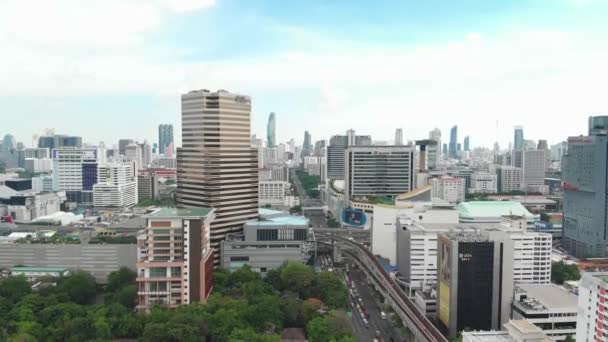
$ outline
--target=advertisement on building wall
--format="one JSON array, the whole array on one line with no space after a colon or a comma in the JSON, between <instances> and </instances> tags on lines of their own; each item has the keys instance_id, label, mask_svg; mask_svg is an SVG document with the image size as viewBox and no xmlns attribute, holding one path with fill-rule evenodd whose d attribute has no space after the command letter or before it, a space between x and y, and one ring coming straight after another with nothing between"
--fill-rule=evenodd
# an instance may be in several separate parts
<instances>
[{"instance_id":1,"label":"advertisement on building wall","mask_svg":"<svg viewBox=\"0 0 608 342\"><path fill-rule=\"evenodd\" d=\"M451 270L451 259L450 242L447 237L441 236L439 240L440 241L439 274L439 284L440 288L439 299L439 319L443 322L445 326L449 326L450 312L450 292Z\"/></svg>"},{"instance_id":2,"label":"advertisement on building wall","mask_svg":"<svg viewBox=\"0 0 608 342\"><path fill-rule=\"evenodd\" d=\"M347 225L355 227L361 227L365 226L367 221L367 217L363 210L359 209L345 208L342 213L342 222Z\"/></svg>"}]
</instances>

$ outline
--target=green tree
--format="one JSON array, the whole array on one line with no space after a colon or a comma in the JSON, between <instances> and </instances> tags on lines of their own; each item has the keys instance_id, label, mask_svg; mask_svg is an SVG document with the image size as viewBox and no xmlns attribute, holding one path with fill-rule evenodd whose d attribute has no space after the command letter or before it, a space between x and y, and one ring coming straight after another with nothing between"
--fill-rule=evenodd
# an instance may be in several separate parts
<instances>
[{"instance_id":1,"label":"green tree","mask_svg":"<svg viewBox=\"0 0 608 342\"><path fill-rule=\"evenodd\" d=\"M6 298L8 300L13 303L20 301L23 297L31 293L31 287L24 276L18 276L14 277L10 277L0 280L0 297Z\"/></svg>"},{"instance_id":2,"label":"green tree","mask_svg":"<svg viewBox=\"0 0 608 342\"><path fill-rule=\"evenodd\" d=\"M136 285L127 285L113 295L113 301L115 301L130 309L135 308L137 297L137 290Z\"/></svg>"},{"instance_id":3,"label":"green tree","mask_svg":"<svg viewBox=\"0 0 608 342\"><path fill-rule=\"evenodd\" d=\"M36 342L38 341L37 338L29 334L25 333L21 334L17 334L9 338L9 342Z\"/></svg>"},{"instance_id":4,"label":"green tree","mask_svg":"<svg viewBox=\"0 0 608 342\"><path fill-rule=\"evenodd\" d=\"M250 326L255 327L258 332L269 333L274 333L279 332L282 327L283 320L279 297L275 295L263 295L258 297L254 297L250 302L244 314L246 320Z\"/></svg>"},{"instance_id":5,"label":"green tree","mask_svg":"<svg viewBox=\"0 0 608 342\"><path fill-rule=\"evenodd\" d=\"M329 342L330 338L329 324L326 318L322 317L317 317L308 322L306 329L307 337L310 342Z\"/></svg>"},{"instance_id":6,"label":"green tree","mask_svg":"<svg viewBox=\"0 0 608 342\"><path fill-rule=\"evenodd\" d=\"M343 308L347 306L348 300L348 290L339 278L331 272L322 272L317 275L315 290L315 295L319 297L325 304L332 308Z\"/></svg>"},{"instance_id":7,"label":"green tree","mask_svg":"<svg viewBox=\"0 0 608 342\"><path fill-rule=\"evenodd\" d=\"M550 216L547 214L543 212L544 213L540 213L540 217L541 221L548 222L550 221Z\"/></svg>"},{"instance_id":8,"label":"green tree","mask_svg":"<svg viewBox=\"0 0 608 342\"><path fill-rule=\"evenodd\" d=\"M580 272L576 265L567 265L561 261L552 264L551 278L552 282L562 285L565 281L574 280L580 280Z\"/></svg>"},{"instance_id":9,"label":"green tree","mask_svg":"<svg viewBox=\"0 0 608 342\"><path fill-rule=\"evenodd\" d=\"M107 281L106 290L109 292L115 292L119 290L128 285L134 284L137 276L136 272L126 267L121 267L119 270L111 272L107 277Z\"/></svg>"},{"instance_id":10,"label":"green tree","mask_svg":"<svg viewBox=\"0 0 608 342\"><path fill-rule=\"evenodd\" d=\"M80 304L89 304L93 302L95 298L97 289L97 285L93 277L90 273L82 271L78 271L68 276L60 279L57 286L59 291L66 293L73 302Z\"/></svg>"},{"instance_id":11,"label":"green tree","mask_svg":"<svg viewBox=\"0 0 608 342\"><path fill-rule=\"evenodd\" d=\"M315 279L315 274L311 268L301 263L290 261L281 269L281 280L289 290L293 291L299 294L300 298L307 298L310 294L313 283Z\"/></svg>"},{"instance_id":12,"label":"green tree","mask_svg":"<svg viewBox=\"0 0 608 342\"><path fill-rule=\"evenodd\" d=\"M277 269L273 269L267 272L266 276L264 280L266 282L272 286L275 290L281 291L284 289L284 285L281 278L281 268Z\"/></svg>"},{"instance_id":13,"label":"green tree","mask_svg":"<svg viewBox=\"0 0 608 342\"><path fill-rule=\"evenodd\" d=\"M575 339L571 336L573 335L568 335L565 339L564 341L567 342L575 342Z\"/></svg>"}]
</instances>

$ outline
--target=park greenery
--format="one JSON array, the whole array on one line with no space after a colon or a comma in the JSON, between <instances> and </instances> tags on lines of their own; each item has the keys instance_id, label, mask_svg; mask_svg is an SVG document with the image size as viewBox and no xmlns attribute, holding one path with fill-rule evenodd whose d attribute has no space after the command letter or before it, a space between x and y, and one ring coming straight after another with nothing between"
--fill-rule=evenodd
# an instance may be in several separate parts
<instances>
[{"instance_id":1,"label":"park greenery","mask_svg":"<svg viewBox=\"0 0 608 342\"><path fill-rule=\"evenodd\" d=\"M551 282L561 285L566 281L574 280L575 281L579 280L581 276L578 267L575 265L568 265L561 261L552 264L551 275Z\"/></svg>"},{"instance_id":2,"label":"park greenery","mask_svg":"<svg viewBox=\"0 0 608 342\"><path fill-rule=\"evenodd\" d=\"M316 273L302 263L290 262L278 269L270 271L265 279L246 266L233 272L222 269L216 270L213 293L205 304L194 303L171 309L155 305L148 314L135 313L137 287L135 283L136 274L128 269L123 268L109 275L105 287L97 284L92 276L85 272L77 272L65 277L53 280L57 284L33 291L24 277L10 277L0 281L0 341L109 341L119 339L138 339L142 341L189 341L278 342L283 328L296 327L305 329L309 342L354 342L344 310L347 306L348 298L347 289L333 273Z\"/></svg>"},{"instance_id":3,"label":"park greenery","mask_svg":"<svg viewBox=\"0 0 608 342\"><path fill-rule=\"evenodd\" d=\"M289 211L290 211L290 214L302 214L303 210L301 205L298 205L291 207Z\"/></svg>"},{"instance_id":4,"label":"park greenery","mask_svg":"<svg viewBox=\"0 0 608 342\"><path fill-rule=\"evenodd\" d=\"M136 206L139 207L148 207L152 206L159 207L168 207L173 208L176 206L174 198L153 199L148 199L150 198L146 199L143 199L138 202Z\"/></svg>"},{"instance_id":5,"label":"park greenery","mask_svg":"<svg viewBox=\"0 0 608 342\"><path fill-rule=\"evenodd\" d=\"M309 197L314 198L319 198L320 193L318 189L318 185L322 182L320 182L320 176L310 175L303 170L299 169L295 171L295 172L304 190Z\"/></svg>"}]
</instances>

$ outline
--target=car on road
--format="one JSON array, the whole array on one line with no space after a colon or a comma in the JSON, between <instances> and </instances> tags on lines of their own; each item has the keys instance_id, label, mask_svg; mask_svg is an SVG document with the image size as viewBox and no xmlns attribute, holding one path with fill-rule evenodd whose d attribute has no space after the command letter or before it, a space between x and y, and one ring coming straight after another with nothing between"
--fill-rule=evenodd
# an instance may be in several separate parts
<instances>
[{"instance_id":1,"label":"car on road","mask_svg":"<svg viewBox=\"0 0 608 342\"><path fill-rule=\"evenodd\" d=\"M380 315L382 319L386 319L387 317L385 313L384 312L380 312Z\"/></svg>"}]
</instances>

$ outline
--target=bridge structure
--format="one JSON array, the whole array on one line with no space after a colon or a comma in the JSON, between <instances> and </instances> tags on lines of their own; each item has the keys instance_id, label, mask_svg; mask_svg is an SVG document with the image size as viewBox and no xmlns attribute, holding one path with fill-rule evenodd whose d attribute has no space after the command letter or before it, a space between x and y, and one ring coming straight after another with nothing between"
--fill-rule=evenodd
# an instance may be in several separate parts
<instances>
[{"instance_id":1,"label":"bridge structure","mask_svg":"<svg viewBox=\"0 0 608 342\"><path fill-rule=\"evenodd\" d=\"M348 238L322 230L315 232L317 243L320 243L333 246L336 254L338 249L343 253L351 256L353 261L366 275L370 283L373 284L378 291L384 298L386 303L390 305L403 322L414 335L415 341L426 342L446 342L448 341L435 326L415 305L395 281L395 280L384 268L366 246Z\"/></svg>"}]
</instances>

